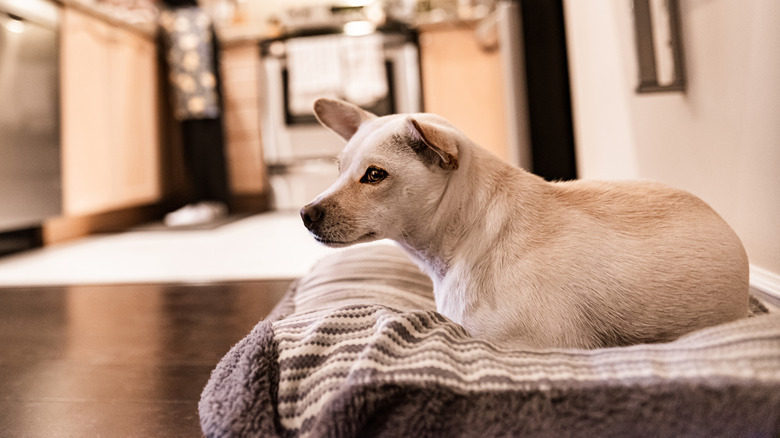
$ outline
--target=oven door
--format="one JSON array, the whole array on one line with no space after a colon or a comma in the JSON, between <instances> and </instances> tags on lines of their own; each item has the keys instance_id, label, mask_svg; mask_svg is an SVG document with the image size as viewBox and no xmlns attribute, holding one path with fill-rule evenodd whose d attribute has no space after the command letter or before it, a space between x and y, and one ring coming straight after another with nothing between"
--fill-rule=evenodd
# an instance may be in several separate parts
<instances>
[{"instance_id":1,"label":"oven door","mask_svg":"<svg viewBox=\"0 0 780 438\"><path fill-rule=\"evenodd\" d=\"M278 40L263 44L263 54L261 112L263 131L263 142L265 163L272 166L283 166L295 164L302 160L317 159L331 159L338 155L344 145L344 140L318 124L312 112L302 114L291 111L290 78L285 46L286 40ZM420 112L422 105L417 45L415 39L400 33L383 34L384 67L387 84L387 95L370 106L363 106L367 110L378 115ZM337 58L332 62L340 62Z\"/></svg>"},{"instance_id":2,"label":"oven door","mask_svg":"<svg viewBox=\"0 0 780 438\"><path fill-rule=\"evenodd\" d=\"M286 39L262 43L263 51L261 113L264 157L269 171L269 179L275 208L279 210L298 210L330 186L338 178L338 170L334 159L344 147L344 140L318 123L312 112L298 113L291 110L290 67L286 58ZM422 107L418 53L416 37L401 33L382 33L382 54L387 87L386 95L364 108L378 115L420 112Z\"/></svg>"}]
</instances>

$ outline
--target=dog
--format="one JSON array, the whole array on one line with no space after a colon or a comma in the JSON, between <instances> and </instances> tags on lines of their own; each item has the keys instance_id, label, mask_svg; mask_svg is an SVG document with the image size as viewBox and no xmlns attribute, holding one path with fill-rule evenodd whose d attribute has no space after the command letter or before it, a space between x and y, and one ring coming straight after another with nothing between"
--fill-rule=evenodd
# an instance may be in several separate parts
<instances>
[{"instance_id":1,"label":"dog","mask_svg":"<svg viewBox=\"0 0 780 438\"><path fill-rule=\"evenodd\" d=\"M427 114L377 116L342 100L318 99L313 106L318 121L348 141L338 159L338 181L301 210L302 221L317 241L334 248L386 238L396 241L432 280L437 311L462 326L474 337L504 345L537 348L597 348L670 341L698 329L748 316L749 263L739 237L713 209L694 195L653 182L602 182L581 180L552 183L501 160L473 142L441 116Z\"/></svg>"}]
</instances>

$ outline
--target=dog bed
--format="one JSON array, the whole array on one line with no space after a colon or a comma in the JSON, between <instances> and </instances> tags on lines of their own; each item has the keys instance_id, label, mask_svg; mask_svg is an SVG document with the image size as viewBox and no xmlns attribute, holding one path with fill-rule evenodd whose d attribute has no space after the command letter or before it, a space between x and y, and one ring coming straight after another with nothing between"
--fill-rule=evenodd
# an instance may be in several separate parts
<instances>
[{"instance_id":1,"label":"dog bed","mask_svg":"<svg viewBox=\"0 0 780 438\"><path fill-rule=\"evenodd\" d=\"M552 349L507 349L471 338L463 329L435 311L431 283L400 249L388 244L350 248L323 259L303 278L294 284L272 314L229 351L215 369L202 394L199 409L202 430L207 437L248 436L318 437L533 436L634 436L771 437L780 434L780 314L767 313L695 332L670 343L592 350Z\"/></svg>"}]
</instances>

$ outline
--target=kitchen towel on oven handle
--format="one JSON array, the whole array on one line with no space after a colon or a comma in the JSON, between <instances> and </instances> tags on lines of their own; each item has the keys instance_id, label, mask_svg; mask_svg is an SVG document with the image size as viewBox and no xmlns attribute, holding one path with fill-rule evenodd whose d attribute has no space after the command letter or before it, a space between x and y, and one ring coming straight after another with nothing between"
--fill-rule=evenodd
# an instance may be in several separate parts
<instances>
[{"instance_id":1,"label":"kitchen towel on oven handle","mask_svg":"<svg viewBox=\"0 0 780 438\"><path fill-rule=\"evenodd\" d=\"M372 34L358 37L339 35L329 35L291 39L287 41L287 64L289 75L289 111L294 115L307 115L312 113L313 102L320 97L342 98L361 106L370 106L387 95L389 89L385 70L382 34Z\"/></svg>"}]
</instances>

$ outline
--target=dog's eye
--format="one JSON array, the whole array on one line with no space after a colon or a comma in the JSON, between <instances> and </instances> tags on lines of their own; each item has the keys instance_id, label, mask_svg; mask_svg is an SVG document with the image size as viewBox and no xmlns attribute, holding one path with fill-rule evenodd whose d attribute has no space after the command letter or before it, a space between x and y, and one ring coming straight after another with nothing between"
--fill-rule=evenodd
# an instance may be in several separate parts
<instances>
[{"instance_id":1,"label":"dog's eye","mask_svg":"<svg viewBox=\"0 0 780 438\"><path fill-rule=\"evenodd\" d=\"M381 181L386 178L387 172L379 168L373 166L368 168L363 176L360 181L362 183L367 184L365 183L372 184L377 183Z\"/></svg>"}]
</instances>

